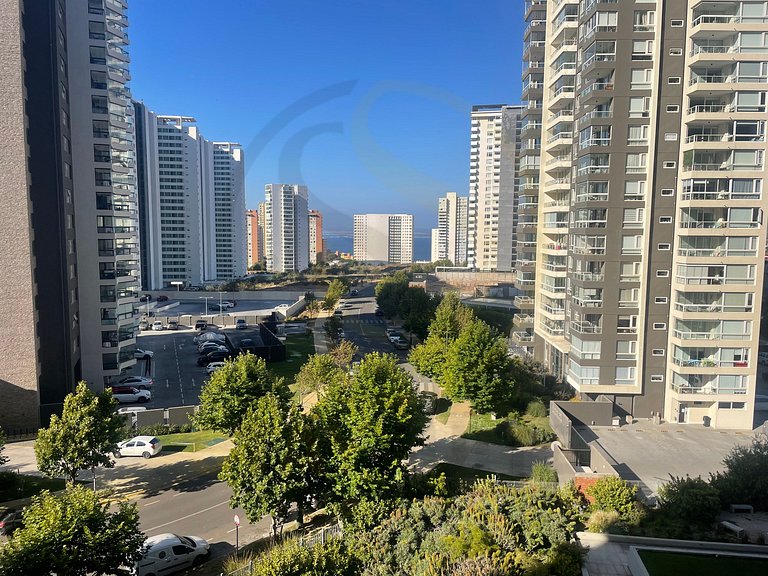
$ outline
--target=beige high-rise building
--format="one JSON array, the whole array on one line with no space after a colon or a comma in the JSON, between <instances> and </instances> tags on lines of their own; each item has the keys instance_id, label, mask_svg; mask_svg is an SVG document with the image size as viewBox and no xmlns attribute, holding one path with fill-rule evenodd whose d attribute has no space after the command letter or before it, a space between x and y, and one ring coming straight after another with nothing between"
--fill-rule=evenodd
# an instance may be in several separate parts
<instances>
[{"instance_id":1,"label":"beige high-rise building","mask_svg":"<svg viewBox=\"0 0 768 576\"><path fill-rule=\"evenodd\" d=\"M466 265L468 209L468 198L459 196L454 192L448 192L445 197L438 198L438 228L433 230L432 237L432 261L449 260L456 266Z\"/></svg>"},{"instance_id":2,"label":"beige high-rise building","mask_svg":"<svg viewBox=\"0 0 768 576\"><path fill-rule=\"evenodd\" d=\"M413 259L413 216L408 214L363 214L354 216L354 256L355 260L367 262L392 263L411 263Z\"/></svg>"},{"instance_id":3,"label":"beige high-rise building","mask_svg":"<svg viewBox=\"0 0 768 576\"><path fill-rule=\"evenodd\" d=\"M272 272L303 271L309 267L309 228L308 203L308 189L305 185L285 184L266 184L265 189L264 216L263 222L266 269Z\"/></svg>"},{"instance_id":4,"label":"beige high-rise building","mask_svg":"<svg viewBox=\"0 0 768 576\"><path fill-rule=\"evenodd\" d=\"M324 251L323 228L323 224L322 214L316 210L309 210L308 216L309 218L309 259L310 263L314 264L321 260Z\"/></svg>"},{"instance_id":5,"label":"beige high-rise building","mask_svg":"<svg viewBox=\"0 0 768 576\"><path fill-rule=\"evenodd\" d=\"M542 137L535 286L535 353L552 371L562 375L585 398L610 398L618 411L643 419L659 413L666 421L742 429L753 428L765 251L765 140L768 45L765 34L768 4L763 1L712 2L703 0L602 3L594 0L547 2L543 84Z\"/></svg>"}]
</instances>

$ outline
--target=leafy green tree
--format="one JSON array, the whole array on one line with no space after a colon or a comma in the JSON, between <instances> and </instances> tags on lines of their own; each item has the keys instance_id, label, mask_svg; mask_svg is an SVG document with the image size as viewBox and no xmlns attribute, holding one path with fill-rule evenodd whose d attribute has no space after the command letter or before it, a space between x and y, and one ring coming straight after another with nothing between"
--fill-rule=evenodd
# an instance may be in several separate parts
<instances>
[{"instance_id":1,"label":"leafy green tree","mask_svg":"<svg viewBox=\"0 0 768 576\"><path fill-rule=\"evenodd\" d=\"M80 470L101 466L109 468L114 466L113 455L119 442L125 437L124 419L115 412L117 405L109 389L97 396L88 388L85 382L79 382L75 392L66 396L61 416L53 415L47 428L40 429L34 447L39 471L48 476L63 476L71 482L74 482Z\"/></svg>"},{"instance_id":2,"label":"leafy green tree","mask_svg":"<svg viewBox=\"0 0 768 576\"><path fill-rule=\"evenodd\" d=\"M424 443L422 434L427 422L421 401L414 389L412 378L398 366L395 356L371 353L362 360L352 377L332 383L311 413L318 420L321 452L329 468L328 475L332 486L333 498L347 505L367 498L380 499L399 495L404 487L405 470L403 464L413 447Z\"/></svg>"},{"instance_id":3,"label":"leafy green tree","mask_svg":"<svg viewBox=\"0 0 768 576\"><path fill-rule=\"evenodd\" d=\"M349 340L342 340L328 352L328 354L335 365L344 370L348 370L351 366L359 348Z\"/></svg>"},{"instance_id":4,"label":"leafy green tree","mask_svg":"<svg viewBox=\"0 0 768 576\"><path fill-rule=\"evenodd\" d=\"M346 290L345 284L339 279L335 279L330 282L325 298L324 297L323 306L326 310L330 310L334 308Z\"/></svg>"},{"instance_id":5,"label":"leafy green tree","mask_svg":"<svg viewBox=\"0 0 768 576\"><path fill-rule=\"evenodd\" d=\"M277 536L278 530L286 518L291 504L296 501L301 519L314 483L310 471L314 470L309 424L297 405L293 403L288 404L271 393L266 393L247 413L241 425L234 435L234 447L224 462L219 477L232 488L231 507L243 507L250 521L255 522L267 514L271 515L273 536Z\"/></svg>"},{"instance_id":6,"label":"leafy green tree","mask_svg":"<svg viewBox=\"0 0 768 576\"><path fill-rule=\"evenodd\" d=\"M400 305L405 293L408 288L409 280L407 273L401 270L388 277L381 280L376 284L375 291L377 304L387 317L394 317L400 312Z\"/></svg>"},{"instance_id":7,"label":"leafy green tree","mask_svg":"<svg viewBox=\"0 0 768 576\"><path fill-rule=\"evenodd\" d=\"M751 504L756 510L768 511L768 435L762 434L754 438L750 446L735 446L724 460L725 470L712 475L710 482L719 492L723 507L733 504Z\"/></svg>"},{"instance_id":8,"label":"leafy green tree","mask_svg":"<svg viewBox=\"0 0 768 576\"><path fill-rule=\"evenodd\" d=\"M324 326L324 330L327 336L330 340L335 341L338 339L338 333L341 328L342 330L342 321L336 316L332 314L325 322Z\"/></svg>"},{"instance_id":9,"label":"leafy green tree","mask_svg":"<svg viewBox=\"0 0 768 576\"><path fill-rule=\"evenodd\" d=\"M433 298L422 289L417 287L408 287L403 294L400 304L400 317L404 319L403 328L414 333L422 340L427 337L429 325L434 317L439 298Z\"/></svg>"},{"instance_id":10,"label":"leafy green tree","mask_svg":"<svg viewBox=\"0 0 768 576\"><path fill-rule=\"evenodd\" d=\"M302 394L310 393L310 391L319 392L338 379L344 377L345 373L330 354L315 354L310 356L300 370L296 377L295 382Z\"/></svg>"},{"instance_id":11,"label":"leafy green tree","mask_svg":"<svg viewBox=\"0 0 768 576\"><path fill-rule=\"evenodd\" d=\"M506 344L487 324L479 320L475 320L465 328L449 348L445 361L441 384L447 396L454 400L470 400L477 411L504 413L509 410L509 400L512 394L512 385L507 378L509 359Z\"/></svg>"},{"instance_id":12,"label":"leafy green tree","mask_svg":"<svg viewBox=\"0 0 768 576\"><path fill-rule=\"evenodd\" d=\"M24 526L16 531L6 545L0 548L0 573L6 576L27 576L33 574L39 576L84 576L94 574L129 574L129 568L141 557L144 537L139 527L139 517L136 505L126 502L110 503L103 495L83 486L70 484L61 495L54 495L46 491L32 498L32 502L24 509Z\"/></svg>"},{"instance_id":13,"label":"leafy green tree","mask_svg":"<svg viewBox=\"0 0 768 576\"><path fill-rule=\"evenodd\" d=\"M606 476L599 479L592 485L586 489L586 495L592 499L591 509L595 510L610 511L616 511L623 517L630 515L634 511L635 507L637 488L619 477L611 476Z\"/></svg>"},{"instance_id":14,"label":"leafy green tree","mask_svg":"<svg viewBox=\"0 0 768 576\"><path fill-rule=\"evenodd\" d=\"M8 458L2 454L5 449L5 445L6 439L5 434L1 426L0 429L0 466L5 464L8 462Z\"/></svg>"},{"instance_id":15,"label":"leafy green tree","mask_svg":"<svg viewBox=\"0 0 768 576\"><path fill-rule=\"evenodd\" d=\"M661 509L672 517L687 524L704 525L714 522L721 509L719 494L716 489L700 477L692 478L688 477L684 478L671 477L671 481L659 487L659 501Z\"/></svg>"},{"instance_id":16,"label":"leafy green tree","mask_svg":"<svg viewBox=\"0 0 768 576\"><path fill-rule=\"evenodd\" d=\"M281 377L277 377L269 371L264 360L252 354L238 355L234 360L225 362L225 366L213 373L209 381L202 389L200 396L200 409L193 419L197 428L218 430L230 435L238 428L249 409L255 405L256 401L268 393L272 393L285 404L292 398L292 393Z\"/></svg>"}]
</instances>

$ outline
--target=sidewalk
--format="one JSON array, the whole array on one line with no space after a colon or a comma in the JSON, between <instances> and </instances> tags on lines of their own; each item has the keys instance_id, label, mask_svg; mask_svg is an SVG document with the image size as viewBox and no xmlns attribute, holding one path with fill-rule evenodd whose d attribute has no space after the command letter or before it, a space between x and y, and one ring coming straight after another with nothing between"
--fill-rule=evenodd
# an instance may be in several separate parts
<instances>
[{"instance_id":1,"label":"sidewalk","mask_svg":"<svg viewBox=\"0 0 768 576\"><path fill-rule=\"evenodd\" d=\"M324 326L325 322L329 316L329 312L325 311L319 311L317 318L310 322L313 335L316 354L324 354L328 352L328 348L327 337L325 333Z\"/></svg>"}]
</instances>

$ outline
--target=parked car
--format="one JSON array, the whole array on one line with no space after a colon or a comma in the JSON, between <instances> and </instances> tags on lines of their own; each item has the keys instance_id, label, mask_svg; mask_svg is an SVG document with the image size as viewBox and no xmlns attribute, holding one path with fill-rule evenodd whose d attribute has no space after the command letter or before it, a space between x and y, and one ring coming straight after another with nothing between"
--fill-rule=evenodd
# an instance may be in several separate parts
<instances>
[{"instance_id":1,"label":"parked car","mask_svg":"<svg viewBox=\"0 0 768 576\"><path fill-rule=\"evenodd\" d=\"M217 351L228 352L229 350L227 347L220 344L214 343L205 344L198 349L199 355L205 355Z\"/></svg>"},{"instance_id":2,"label":"parked car","mask_svg":"<svg viewBox=\"0 0 768 576\"><path fill-rule=\"evenodd\" d=\"M151 300L151 296L149 295L144 295L139 298L140 303L141 302L148 302Z\"/></svg>"},{"instance_id":3,"label":"parked car","mask_svg":"<svg viewBox=\"0 0 768 576\"><path fill-rule=\"evenodd\" d=\"M389 340L391 343L395 343L395 341L402 339L402 335L397 331L390 328L387 332L387 336Z\"/></svg>"},{"instance_id":4,"label":"parked car","mask_svg":"<svg viewBox=\"0 0 768 576\"><path fill-rule=\"evenodd\" d=\"M217 350L200 356L197 361L197 366L208 366L210 363L223 361L231 357L231 353L228 351L221 350Z\"/></svg>"},{"instance_id":5,"label":"parked car","mask_svg":"<svg viewBox=\"0 0 768 576\"><path fill-rule=\"evenodd\" d=\"M197 320L195 324L195 329L203 331L207 329L207 321L203 320Z\"/></svg>"},{"instance_id":6,"label":"parked car","mask_svg":"<svg viewBox=\"0 0 768 576\"><path fill-rule=\"evenodd\" d=\"M402 338L399 338L393 342L394 348L397 350L405 350L409 349L410 345L409 342Z\"/></svg>"},{"instance_id":7,"label":"parked car","mask_svg":"<svg viewBox=\"0 0 768 576\"><path fill-rule=\"evenodd\" d=\"M156 301L159 302L165 302L169 300L169 297L164 295L160 295L156 297Z\"/></svg>"},{"instance_id":8,"label":"parked car","mask_svg":"<svg viewBox=\"0 0 768 576\"><path fill-rule=\"evenodd\" d=\"M427 415L431 415L435 414L438 396L436 393L429 391L421 391L419 395L423 402L424 410Z\"/></svg>"},{"instance_id":9,"label":"parked car","mask_svg":"<svg viewBox=\"0 0 768 576\"><path fill-rule=\"evenodd\" d=\"M163 321L154 321L152 325L152 330L155 331L160 331L164 330L164 326L162 322Z\"/></svg>"},{"instance_id":10,"label":"parked car","mask_svg":"<svg viewBox=\"0 0 768 576\"><path fill-rule=\"evenodd\" d=\"M224 309L234 308L236 304L232 301L223 301L221 304Z\"/></svg>"},{"instance_id":11,"label":"parked car","mask_svg":"<svg viewBox=\"0 0 768 576\"><path fill-rule=\"evenodd\" d=\"M337 331L337 338L340 340L346 338L345 333L342 328Z\"/></svg>"},{"instance_id":12,"label":"parked car","mask_svg":"<svg viewBox=\"0 0 768 576\"><path fill-rule=\"evenodd\" d=\"M149 329L149 325L147 320L142 319L139 323L139 329L142 330L147 330Z\"/></svg>"},{"instance_id":13,"label":"parked car","mask_svg":"<svg viewBox=\"0 0 768 576\"><path fill-rule=\"evenodd\" d=\"M352 295L353 297L358 295L358 293L357 289L352 289L350 293L351 297Z\"/></svg>"},{"instance_id":14,"label":"parked car","mask_svg":"<svg viewBox=\"0 0 768 576\"><path fill-rule=\"evenodd\" d=\"M193 536L184 536L169 533L149 537L144 543L145 551L143 557L136 563L135 570L136 576L147 576L161 574L169 574L181 571L192 566L198 566L206 560L210 553L210 547L207 541L199 537Z\"/></svg>"},{"instance_id":15,"label":"parked car","mask_svg":"<svg viewBox=\"0 0 768 576\"><path fill-rule=\"evenodd\" d=\"M334 316L340 317L338 316L343 316L343 312L341 309L337 308L334 312Z\"/></svg>"},{"instance_id":16,"label":"parked car","mask_svg":"<svg viewBox=\"0 0 768 576\"><path fill-rule=\"evenodd\" d=\"M202 289L200 286L192 285L187 287L186 286L185 290L190 291L201 291Z\"/></svg>"},{"instance_id":17,"label":"parked car","mask_svg":"<svg viewBox=\"0 0 768 576\"><path fill-rule=\"evenodd\" d=\"M226 336L224 334L215 332L203 332L194 337L193 340L198 347L202 343L210 341L222 342L222 343L226 340Z\"/></svg>"},{"instance_id":18,"label":"parked car","mask_svg":"<svg viewBox=\"0 0 768 576\"><path fill-rule=\"evenodd\" d=\"M154 356L154 352L150 350L146 350L137 348L134 352L134 358L146 360L150 359Z\"/></svg>"},{"instance_id":19,"label":"parked car","mask_svg":"<svg viewBox=\"0 0 768 576\"><path fill-rule=\"evenodd\" d=\"M9 509L0 518L0 535L6 536L11 536L15 531L23 526L23 512L20 510Z\"/></svg>"},{"instance_id":20,"label":"parked car","mask_svg":"<svg viewBox=\"0 0 768 576\"><path fill-rule=\"evenodd\" d=\"M249 338L243 338L240 342L240 350L245 353L245 352L256 353L256 345L254 340Z\"/></svg>"},{"instance_id":21,"label":"parked car","mask_svg":"<svg viewBox=\"0 0 768 576\"><path fill-rule=\"evenodd\" d=\"M141 390L135 387L121 386L112 386L112 393L114 398L120 403L145 403L151 400L151 392L147 390Z\"/></svg>"},{"instance_id":22,"label":"parked car","mask_svg":"<svg viewBox=\"0 0 768 576\"><path fill-rule=\"evenodd\" d=\"M226 363L222 361L219 361L215 362L211 362L207 367L207 372L209 375L224 367Z\"/></svg>"},{"instance_id":23,"label":"parked car","mask_svg":"<svg viewBox=\"0 0 768 576\"><path fill-rule=\"evenodd\" d=\"M160 452L162 448L162 444L156 437L148 436L138 436L119 443L115 455L116 457L133 456L141 456L148 459Z\"/></svg>"},{"instance_id":24,"label":"parked car","mask_svg":"<svg viewBox=\"0 0 768 576\"><path fill-rule=\"evenodd\" d=\"M375 316L380 317L384 316L384 314L382 310L378 308L376 308L374 314Z\"/></svg>"},{"instance_id":25,"label":"parked car","mask_svg":"<svg viewBox=\"0 0 768 576\"><path fill-rule=\"evenodd\" d=\"M154 384L153 378L138 376L129 376L124 378L123 378L117 382L116 386L126 387L134 387L143 390L151 388Z\"/></svg>"},{"instance_id":26,"label":"parked car","mask_svg":"<svg viewBox=\"0 0 768 576\"><path fill-rule=\"evenodd\" d=\"M247 329L248 327L246 320L241 318L236 320L236 329Z\"/></svg>"},{"instance_id":27,"label":"parked car","mask_svg":"<svg viewBox=\"0 0 768 576\"><path fill-rule=\"evenodd\" d=\"M178 330L179 326L178 321L174 320L170 320L167 325L167 329L170 330Z\"/></svg>"}]
</instances>

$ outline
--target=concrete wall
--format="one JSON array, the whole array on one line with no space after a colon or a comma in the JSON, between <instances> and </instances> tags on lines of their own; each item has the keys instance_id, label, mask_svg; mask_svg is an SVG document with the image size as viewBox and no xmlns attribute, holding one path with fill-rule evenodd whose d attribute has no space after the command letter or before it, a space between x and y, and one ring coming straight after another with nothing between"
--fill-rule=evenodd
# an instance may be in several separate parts
<instances>
[{"instance_id":1,"label":"concrete wall","mask_svg":"<svg viewBox=\"0 0 768 576\"><path fill-rule=\"evenodd\" d=\"M612 424L613 410L613 406L611 402L595 401L555 401L550 403L550 407L554 404L567 414L573 423L586 425L607 426Z\"/></svg>"},{"instance_id":2,"label":"concrete wall","mask_svg":"<svg viewBox=\"0 0 768 576\"><path fill-rule=\"evenodd\" d=\"M514 284L517 275L513 272L492 272L465 270L451 270L440 267L438 267L435 273L439 281L458 288L473 288L477 286L481 286L499 284Z\"/></svg>"}]
</instances>

